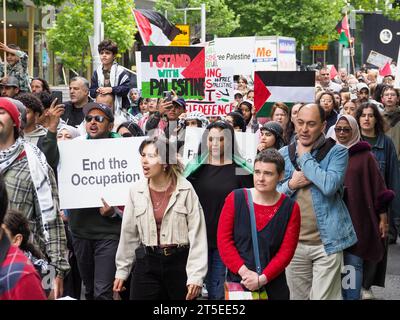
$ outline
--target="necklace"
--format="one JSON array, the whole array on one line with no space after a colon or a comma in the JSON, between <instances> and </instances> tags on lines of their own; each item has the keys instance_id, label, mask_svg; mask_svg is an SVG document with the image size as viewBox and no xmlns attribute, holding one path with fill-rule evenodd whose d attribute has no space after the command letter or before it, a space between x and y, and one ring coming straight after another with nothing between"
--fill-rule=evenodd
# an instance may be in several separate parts
<instances>
[{"instance_id":1,"label":"necklace","mask_svg":"<svg viewBox=\"0 0 400 320\"><path fill-rule=\"evenodd\" d=\"M170 191L170 185L169 185L166 190L160 192L150 188L150 193L154 211L156 211L163 207L165 204L166 199L168 199L169 189Z\"/></svg>"}]
</instances>

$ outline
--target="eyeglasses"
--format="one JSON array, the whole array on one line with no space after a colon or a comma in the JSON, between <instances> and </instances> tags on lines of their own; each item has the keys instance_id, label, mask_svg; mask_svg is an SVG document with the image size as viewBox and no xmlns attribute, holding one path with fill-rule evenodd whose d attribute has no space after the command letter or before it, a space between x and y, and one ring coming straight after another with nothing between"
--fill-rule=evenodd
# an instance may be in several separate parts
<instances>
[{"instance_id":1,"label":"eyeglasses","mask_svg":"<svg viewBox=\"0 0 400 320\"><path fill-rule=\"evenodd\" d=\"M351 128L341 127L336 127L334 128L335 132L338 132L349 133L353 130Z\"/></svg>"},{"instance_id":2,"label":"eyeglasses","mask_svg":"<svg viewBox=\"0 0 400 320\"><path fill-rule=\"evenodd\" d=\"M100 123L105 122L103 121L107 118L106 117L97 115L95 116L93 116L89 115L85 117L85 121L89 123L90 122L94 119L95 121Z\"/></svg>"}]
</instances>

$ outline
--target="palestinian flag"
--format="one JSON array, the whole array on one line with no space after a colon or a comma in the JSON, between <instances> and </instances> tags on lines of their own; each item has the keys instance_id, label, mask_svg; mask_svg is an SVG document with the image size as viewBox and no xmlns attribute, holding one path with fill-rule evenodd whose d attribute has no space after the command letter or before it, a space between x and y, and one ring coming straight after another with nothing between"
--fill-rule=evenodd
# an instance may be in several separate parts
<instances>
[{"instance_id":1,"label":"palestinian flag","mask_svg":"<svg viewBox=\"0 0 400 320\"><path fill-rule=\"evenodd\" d=\"M155 11L145 9L135 10L137 9L132 9L133 14L140 34L144 44L149 46L153 45L160 46L169 46L171 42L177 35L181 33L181 30L174 25L169 22L163 15Z\"/></svg>"},{"instance_id":2,"label":"palestinian flag","mask_svg":"<svg viewBox=\"0 0 400 320\"><path fill-rule=\"evenodd\" d=\"M270 117L271 106L276 102L282 102L286 104L290 107L296 102L311 103L315 101L315 72L311 71L259 71L255 72L254 85L255 94L254 99L254 104L259 117Z\"/></svg>"},{"instance_id":3,"label":"palestinian flag","mask_svg":"<svg viewBox=\"0 0 400 320\"><path fill-rule=\"evenodd\" d=\"M336 29L337 31L340 35L339 39L339 43L346 46L347 47L349 47L350 41L350 33L348 19L346 14L341 21L340 20L336 26Z\"/></svg>"}]
</instances>

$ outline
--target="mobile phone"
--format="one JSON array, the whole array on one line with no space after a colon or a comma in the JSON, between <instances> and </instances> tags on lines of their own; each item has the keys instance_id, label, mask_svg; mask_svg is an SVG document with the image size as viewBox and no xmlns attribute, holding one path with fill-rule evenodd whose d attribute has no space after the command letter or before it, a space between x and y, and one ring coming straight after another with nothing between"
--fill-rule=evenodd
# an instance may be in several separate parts
<instances>
[{"instance_id":1,"label":"mobile phone","mask_svg":"<svg viewBox=\"0 0 400 320\"><path fill-rule=\"evenodd\" d=\"M172 93L169 91L164 91L163 96L164 94L164 100L167 101L172 101Z\"/></svg>"},{"instance_id":2,"label":"mobile phone","mask_svg":"<svg viewBox=\"0 0 400 320\"><path fill-rule=\"evenodd\" d=\"M62 104L63 101L62 96L62 91L54 90L51 92L51 96L52 102L56 97L57 99L57 104Z\"/></svg>"}]
</instances>

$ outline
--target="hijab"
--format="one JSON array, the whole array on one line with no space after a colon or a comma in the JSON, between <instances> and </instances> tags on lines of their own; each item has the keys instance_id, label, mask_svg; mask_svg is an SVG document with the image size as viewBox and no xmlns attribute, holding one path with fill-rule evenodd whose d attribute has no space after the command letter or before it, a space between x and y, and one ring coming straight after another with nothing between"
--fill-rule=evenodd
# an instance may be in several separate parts
<instances>
[{"instance_id":1,"label":"hijab","mask_svg":"<svg viewBox=\"0 0 400 320\"><path fill-rule=\"evenodd\" d=\"M349 124L352 130L351 133L351 137L349 141L346 145L342 145L344 146L348 149L349 149L360 141L361 139L360 131L358 125L357 121L353 116L349 115L340 115L337 120L335 126L331 127L334 129L329 133L329 136L340 144L336 136L336 132L334 130L340 120L346 120Z\"/></svg>"}]
</instances>

